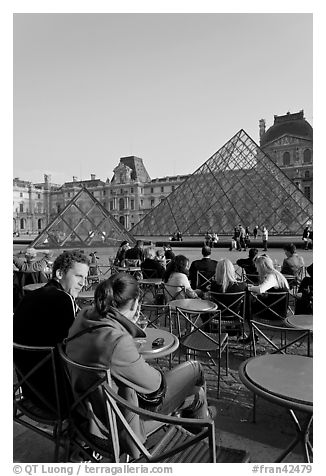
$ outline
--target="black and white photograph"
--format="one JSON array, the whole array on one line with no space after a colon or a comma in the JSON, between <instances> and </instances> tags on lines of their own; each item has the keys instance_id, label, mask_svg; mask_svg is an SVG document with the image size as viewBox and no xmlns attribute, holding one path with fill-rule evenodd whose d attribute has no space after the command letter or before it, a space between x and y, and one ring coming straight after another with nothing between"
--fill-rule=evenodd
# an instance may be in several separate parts
<instances>
[{"instance_id":1,"label":"black and white photograph","mask_svg":"<svg viewBox=\"0 0 326 476\"><path fill-rule=\"evenodd\" d=\"M77 7L71 3L24 9L21 2L6 16L12 24L12 189L7 190L13 201L12 224L13 255L12 336L13 422L13 442L8 455L16 475L35 465L32 475L46 471L84 474L118 465L122 472L162 472L172 474L183 470L176 463L241 463L238 471L262 474L270 467L309 473L313 467L313 254L314 146L315 61L317 21L314 6L276 2L273 8L257 8L257 2L248 2L247 9L213 8L211 3L201 12L194 3L189 10L168 2L157 11L147 2L107 9L102 2ZM233 466L222 465L228 475Z\"/></svg>"}]
</instances>

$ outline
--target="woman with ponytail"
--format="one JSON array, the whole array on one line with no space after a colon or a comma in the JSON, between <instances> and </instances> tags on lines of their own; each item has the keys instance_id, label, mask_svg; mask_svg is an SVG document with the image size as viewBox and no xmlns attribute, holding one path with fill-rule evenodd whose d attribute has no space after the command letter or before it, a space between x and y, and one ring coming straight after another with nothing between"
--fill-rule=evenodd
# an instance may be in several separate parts
<instances>
[{"instance_id":1,"label":"woman with ponytail","mask_svg":"<svg viewBox=\"0 0 326 476\"><path fill-rule=\"evenodd\" d=\"M95 301L93 307L83 308L79 313L69 332L66 348L67 354L71 359L85 365L94 365L102 368L110 368L112 380L112 385L115 391L134 404L149 409L162 413L169 414L178 409L181 413L193 418L206 418L210 415L207 404L205 383L202 368L198 362L189 360L164 374L159 370L149 365L139 353L134 338L146 336L136 324L139 312L139 287L135 278L126 273L119 273L100 283L95 290ZM141 421L138 416L130 412L125 417L131 424L134 430L142 440L146 441L146 429L151 427L151 421ZM75 397L82 393L92 384L82 371L74 370L72 377L74 388ZM101 420L102 406L101 394L92 395L90 404L97 417ZM103 439L105 434L99 426L88 430L97 437ZM137 448L128 448L129 453L137 456Z\"/></svg>"}]
</instances>

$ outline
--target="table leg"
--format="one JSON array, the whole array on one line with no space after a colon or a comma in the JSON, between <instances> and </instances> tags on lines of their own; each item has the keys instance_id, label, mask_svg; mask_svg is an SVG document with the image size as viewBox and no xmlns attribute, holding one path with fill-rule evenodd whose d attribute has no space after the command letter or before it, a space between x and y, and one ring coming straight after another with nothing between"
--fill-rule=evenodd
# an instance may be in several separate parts
<instances>
[{"instance_id":1,"label":"table leg","mask_svg":"<svg viewBox=\"0 0 326 476\"><path fill-rule=\"evenodd\" d=\"M311 463L310 453L313 454L312 446L309 440L309 435L310 429L312 422L313 416L311 415L301 426L293 410L288 410L294 422L297 433L297 436L279 456L275 462L277 463L282 462L285 458L297 445L297 444L301 442L305 459L305 462Z\"/></svg>"}]
</instances>

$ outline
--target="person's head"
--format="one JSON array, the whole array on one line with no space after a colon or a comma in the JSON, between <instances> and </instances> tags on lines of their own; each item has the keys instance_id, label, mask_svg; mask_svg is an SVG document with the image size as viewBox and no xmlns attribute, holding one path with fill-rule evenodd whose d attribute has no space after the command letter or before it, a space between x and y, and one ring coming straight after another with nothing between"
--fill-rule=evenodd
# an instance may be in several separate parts
<instances>
[{"instance_id":1,"label":"person's head","mask_svg":"<svg viewBox=\"0 0 326 476\"><path fill-rule=\"evenodd\" d=\"M141 248L143 248L144 244L145 243L141 240L137 240L136 243L136 247Z\"/></svg>"},{"instance_id":2,"label":"person's head","mask_svg":"<svg viewBox=\"0 0 326 476\"><path fill-rule=\"evenodd\" d=\"M186 256L182 255L176 255L171 261L167 267L164 277L165 282L167 282L169 278L169 276L173 273L182 273L186 275L188 275L189 267L189 260Z\"/></svg>"},{"instance_id":3,"label":"person's head","mask_svg":"<svg viewBox=\"0 0 326 476\"><path fill-rule=\"evenodd\" d=\"M155 257L155 250L153 248L149 247L148 247L144 249L144 258L147 259L154 259Z\"/></svg>"},{"instance_id":4,"label":"person's head","mask_svg":"<svg viewBox=\"0 0 326 476\"><path fill-rule=\"evenodd\" d=\"M202 255L203 257L207 257L211 255L211 248L208 246L203 246L202 249Z\"/></svg>"},{"instance_id":5,"label":"person's head","mask_svg":"<svg viewBox=\"0 0 326 476\"><path fill-rule=\"evenodd\" d=\"M120 245L120 249L128 249L130 246L128 241L122 241Z\"/></svg>"},{"instance_id":6,"label":"person's head","mask_svg":"<svg viewBox=\"0 0 326 476\"><path fill-rule=\"evenodd\" d=\"M256 248L250 248L249 251L249 258L252 260L254 260L258 254L258 249Z\"/></svg>"},{"instance_id":7,"label":"person's head","mask_svg":"<svg viewBox=\"0 0 326 476\"><path fill-rule=\"evenodd\" d=\"M103 281L96 287L94 295L94 305L97 311L101 316L105 316L111 308L117 309L119 312L132 321L136 321L138 317L138 312L139 286L137 280L131 275L127 273L118 273Z\"/></svg>"},{"instance_id":8,"label":"person's head","mask_svg":"<svg viewBox=\"0 0 326 476\"><path fill-rule=\"evenodd\" d=\"M37 252L35 249L36 248L28 247L25 252L25 257L27 262L29 262L36 258Z\"/></svg>"},{"instance_id":9,"label":"person's head","mask_svg":"<svg viewBox=\"0 0 326 476\"><path fill-rule=\"evenodd\" d=\"M294 243L289 243L284 246L284 250L287 257L289 257L293 255L296 251L296 245L295 247Z\"/></svg>"},{"instance_id":10,"label":"person's head","mask_svg":"<svg viewBox=\"0 0 326 476\"><path fill-rule=\"evenodd\" d=\"M56 279L61 285L65 291L75 298L76 298L84 285L88 274L89 266L89 260L86 255L79 251L65 251L54 260L52 271L52 278Z\"/></svg>"},{"instance_id":11,"label":"person's head","mask_svg":"<svg viewBox=\"0 0 326 476\"><path fill-rule=\"evenodd\" d=\"M263 282L267 275L272 274L275 276L277 283L277 287L281 289L289 289L288 283L286 279L279 271L275 269L272 259L267 255L261 255L256 258L255 263L256 268L258 273L260 282Z\"/></svg>"},{"instance_id":12,"label":"person's head","mask_svg":"<svg viewBox=\"0 0 326 476\"><path fill-rule=\"evenodd\" d=\"M232 263L229 259L221 259L217 264L215 274L215 280L218 284L222 286L222 292L225 292L229 285L235 282L236 282L236 276L234 267Z\"/></svg>"},{"instance_id":13,"label":"person's head","mask_svg":"<svg viewBox=\"0 0 326 476\"><path fill-rule=\"evenodd\" d=\"M156 256L158 260L162 260L165 259L165 255L164 250L160 249L162 250L157 250L156 252Z\"/></svg>"}]
</instances>

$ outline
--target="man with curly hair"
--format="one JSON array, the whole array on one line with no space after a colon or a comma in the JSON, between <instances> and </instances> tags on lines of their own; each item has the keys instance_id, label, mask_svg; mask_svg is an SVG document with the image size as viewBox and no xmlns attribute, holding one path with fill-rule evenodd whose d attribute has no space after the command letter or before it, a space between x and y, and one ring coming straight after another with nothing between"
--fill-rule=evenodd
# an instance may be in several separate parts
<instances>
[{"instance_id":1,"label":"man with curly hair","mask_svg":"<svg viewBox=\"0 0 326 476\"><path fill-rule=\"evenodd\" d=\"M78 307L75 300L85 283L89 268L89 260L81 251L65 251L55 259L53 264L52 277L45 286L25 295L19 304L14 314L13 325L13 337L15 343L30 346L55 346L59 343L68 335L68 331L74 321ZM37 362L40 357L37 352L29 353L24 355L23 351L15 352L15 363L19 364L24 373L29 371ZM49 383L51 379L46 374L46 366L44 371L40 371L36 385L41 384L43 395L50 399L54 399L54 392ZM27 395L32 399L32 395Z\"/></svg>"}]
</instances>

